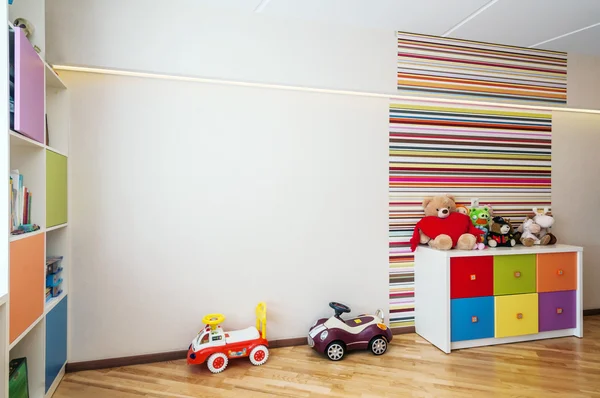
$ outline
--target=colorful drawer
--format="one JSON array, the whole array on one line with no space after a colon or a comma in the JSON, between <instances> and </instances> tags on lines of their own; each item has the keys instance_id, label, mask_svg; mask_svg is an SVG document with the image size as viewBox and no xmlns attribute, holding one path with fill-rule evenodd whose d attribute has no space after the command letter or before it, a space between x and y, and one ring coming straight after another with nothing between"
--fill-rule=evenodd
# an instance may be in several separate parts
<instances>
[{"instance_id":1,"label":"colorful drawer","mask_svg":"<svg viewBox=\"0 0 600 398\"><path fill-rule=\"evenodd\" d=\"M536 256L531 254L526 255L494 256L494 295L523 294L536 292Z\"/></svg>"},{"instance_id":2,"label":"colorful drawer","mask_svg":"<svg viewBox=\"0 0 600 398\"><path fill-rule=\"evenodd\" d=\"M14 67L14 90L10 89L14 94L14 113L11 117L11 128L16 131L40 143L44 143L45 121L44 112L45 92L44 87L45 65L25 35L24 30L15 27L10 33L10 62Z\"/></svg>"},{"instance_id":3,"label":"colorful drawer","mask_svg":"<svg viewBox=\"0 0 600 398\"><path fill-rule=\"evenodd\" d=\"M67 158L47 149L46 162L46 227L50 227L66 223L68 207L67 200Z\"/></svg>"},{"instance_id":4,"label":"colorful drawer","mask_svg":"<svg viewBox=\"0 0 600 398\"><path fill-rule=\"evenodd\" d=\"M549 292L539 293L539 332L574 328L576 327L576 312L577 308L576 301L576 290L569 291Z\"/></svg>"},{"instance_id":5,"label":"colorful drawer","mask_svg":"<svg viewBox=\"0 0 600 398\"><path fill-rule=\"evenodd\" d=\"M442 251L422 246L415 252L415 329L418 334L445 352L472 347L569 336L583 337L582 318L582 263L583 249L578 246L559 245L489 249L482 251Z\"/></svg>"},{"instance_id":6,"label":"colorful drawer","mask_svg":"<svg viewBox=\"0 0 600 398\"><path fill-rule=\"evenodd\" d=\"M500 296L495 296L495 338L533 334L538 333L538 297L537 293Z\"/></svg>"},{"instance_id":7,"label":"colorful drawer","mask_svg":"<svg viewBox=\"0 0 600 398\"><path fill-rule=\"evenodd\" d=\"M66 296L46 315L46 334L45 377L45 390L47 393L56 378L67 361L67 323L68 301L68 296Z\"/></svg>"},{"instance_id":8,"label":"colorful drawer","mask_svg":"<svg viewBox=\"0 0 600 398\"><path fill-rule=\"evenodd\" d=\"M44 234L40 233L10 243L10 315L9 340L11 344L15 340L42 315L44 308L44 289L45 277L44 273L45 261L44 252L45 238Z\"/></svg>"},{"instance_id":9,"label":"colorful drawer","mask_svg":"<svg viewBox=\"0 0 600 398\"><path fill-rule=\"evenodd\" d=\"M485 297L455 299L451 300L451 341L458 341L478 339L494 337L494 297L489 296Z\"/></svg>"},{"instance_id":10,"label":"colorful drawer","mask_svg":"<svg viewBox=\"0 0 600 398\"><path fill-rule=\"evenodd\" d=\"M550 253L548 254L539 254L537 257L537 292L543 292L564 291L577 289L577 253Z\"/></svg>"},{"instance_id":11,"label":"colorful drawer","mask_svg":"<svg viewBox=\"0 0 600 398\"><path fill-rule=\"evenodd\" d=\"M451 292L451 298L462 298L486 296L493 295L493 273L494 269L493 256L484 256L480 257L459 257L451 259L450 276L451 280L450 284Z\"/></svg>"}]
</instances>

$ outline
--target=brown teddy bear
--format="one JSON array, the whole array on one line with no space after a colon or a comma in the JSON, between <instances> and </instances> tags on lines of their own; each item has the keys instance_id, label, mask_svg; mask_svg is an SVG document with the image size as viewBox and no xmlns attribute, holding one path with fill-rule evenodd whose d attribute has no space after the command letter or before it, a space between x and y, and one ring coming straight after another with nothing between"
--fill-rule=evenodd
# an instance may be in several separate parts
<instances>
[{"instance_id":1,"label":"brown teddy bear","mask_svg":"<svg viewBox=\"0 0 600 398\"><path fill-rule=\"evenodd\" d=\"M469 216L456 211L456 204L453 195L442 195L430 198L426 198L423 202L423 208L426 216L420 220L415 227L411 241L411 250L415 251L419 243L424 244L428 244L433 248L441 250L448 250L454 247L460 250L483 249L485 245L477 243L477 237L484 232L474 227L470 220Z\"/></svg>"},{"instance_id":2,"label":"brown teddy bear","mask_svg":"<svg viewBox=\"0 0 600 398\"><path fill-rule=\"evenodd\" d=\"M491 247L497 247L501 246L514 247L517 241L514 236L513 231L513 227L511 223L509 218L498 217L493 217L489 225L488 244Z\"/></svg>"}]
</instances>

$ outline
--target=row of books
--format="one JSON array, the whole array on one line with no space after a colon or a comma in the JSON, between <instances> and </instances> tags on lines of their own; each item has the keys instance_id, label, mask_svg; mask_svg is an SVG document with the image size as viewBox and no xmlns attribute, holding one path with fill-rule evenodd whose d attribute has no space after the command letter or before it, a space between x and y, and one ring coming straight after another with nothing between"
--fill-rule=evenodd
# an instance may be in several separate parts
<instances>
[{"instance_id":1,"label":"row of books","mask_svg":"<svg viewBox=\"0 0 600 398\"><path fill-rule=\"evenodd\" d=\"M22 174L18 170L12 170L10 174L11 209L11 227L12 231L19 230L22 225L31 224L31 210L32 194L24 184L24 179Z\"/></svg>"}]
</instances>

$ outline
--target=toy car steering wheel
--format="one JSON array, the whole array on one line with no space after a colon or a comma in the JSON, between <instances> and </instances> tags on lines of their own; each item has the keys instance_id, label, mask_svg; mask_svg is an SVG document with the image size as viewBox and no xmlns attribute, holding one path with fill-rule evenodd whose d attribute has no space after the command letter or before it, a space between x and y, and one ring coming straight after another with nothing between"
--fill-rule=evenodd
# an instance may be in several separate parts
<instances>
[{"instance_id":1,"label":"toy car steering wheel","mask_svg":"<svg viewBox=\"0 0 600 398\"><path fill-rule=\"evenodd\" d=\"M202 320L203 323L209 325L211 328L211 330L215 330L218 324L222 323L225 319L224 315L222 314L209 314L205 316L204 316Z\"/></svg>"},{"instance_id":2,"label":"toy car steering wheel","mask_svg":"<svg viewBox=\"0 0 600 398\"><path fill-rule=\"evenodd\" d=\"M335 316L338 317L343 313L347 313L351 312L351 309L347 306L343 304L335 302L330 302L329 305L335 312Z\"/></svg>"}]
</instances>

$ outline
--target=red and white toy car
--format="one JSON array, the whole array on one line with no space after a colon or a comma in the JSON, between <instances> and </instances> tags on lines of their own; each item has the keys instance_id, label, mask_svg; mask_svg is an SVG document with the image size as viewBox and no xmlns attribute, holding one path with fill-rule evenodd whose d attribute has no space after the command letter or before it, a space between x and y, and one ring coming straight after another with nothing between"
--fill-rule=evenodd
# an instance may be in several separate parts
<instances>
[{"instance_id":1,"label":"red and white toy car","mask_svg":"<svg viewBox=\"0 0 600 398\"><path fill-rule=\"evenodd\" d=\"M223 331L220 325L226 318L221 314L210 314L205 316L202 321L207 326L199 332L190 345L187 357L187 365L200 364L206 361L208 369L213 373L220 373L227 367L229 358L249 357L251 363L258 366L264 364L269 357L268 344L266 337L266 304L262 302L256 306L256 327L252 326L245 329L228 332Z\"/></svg>"}]
</instances>

